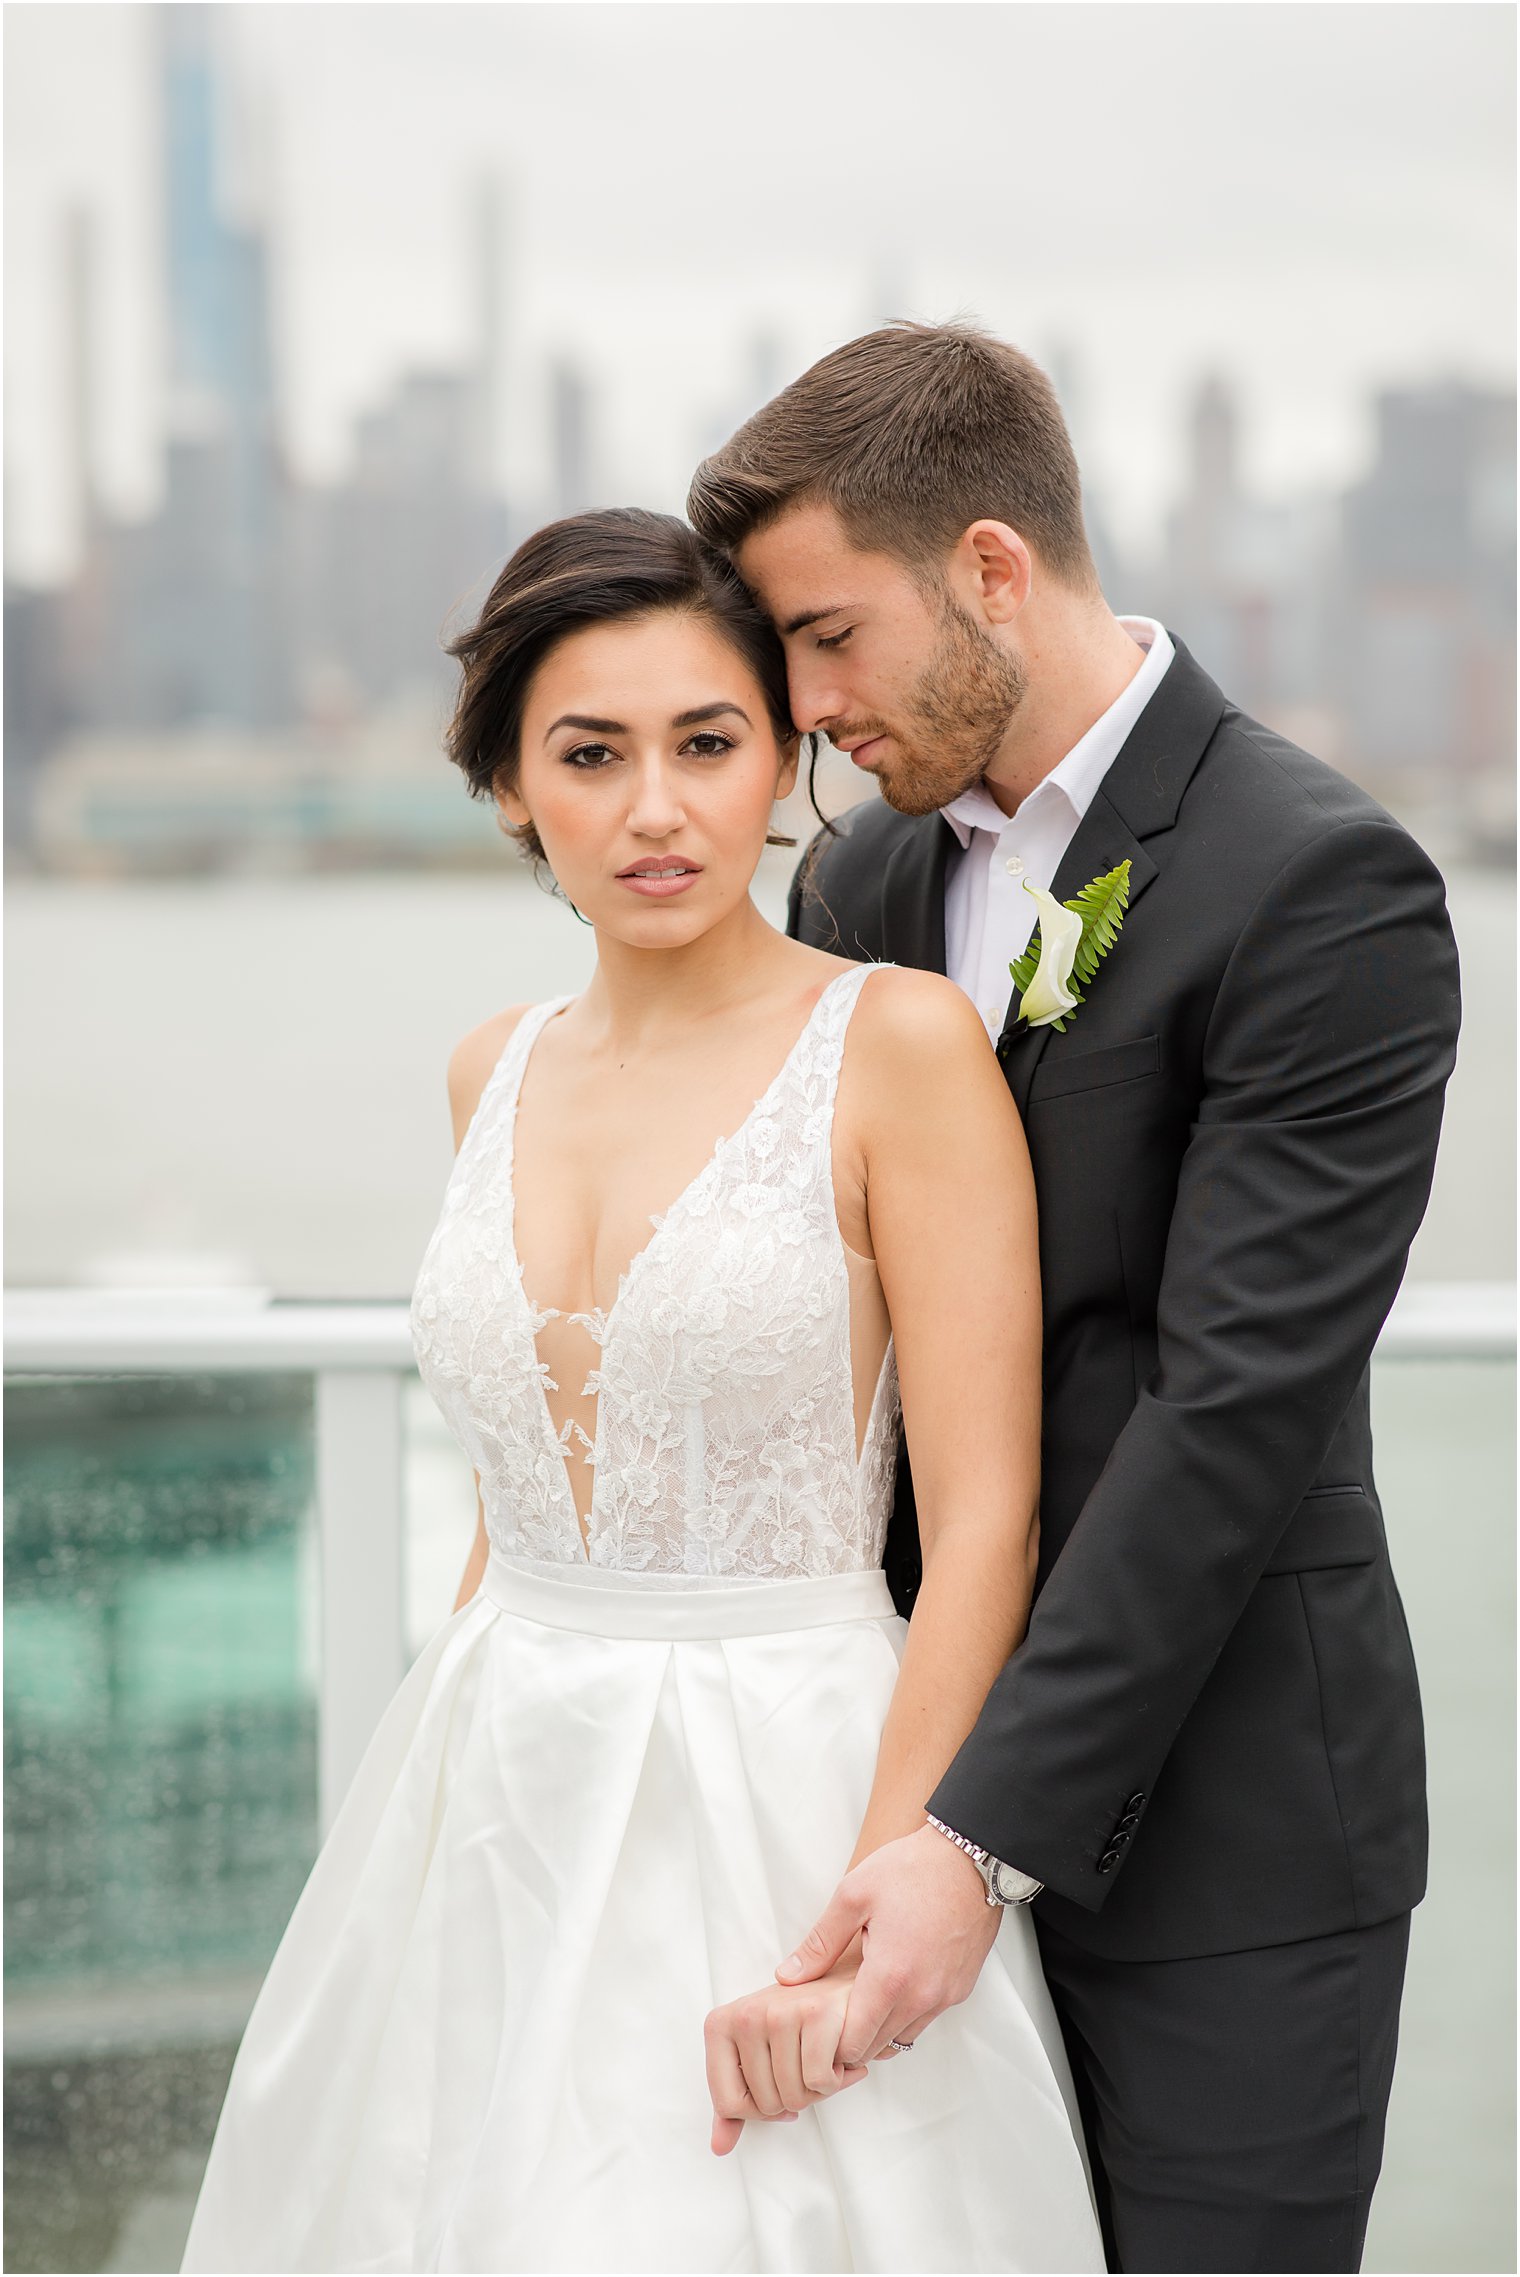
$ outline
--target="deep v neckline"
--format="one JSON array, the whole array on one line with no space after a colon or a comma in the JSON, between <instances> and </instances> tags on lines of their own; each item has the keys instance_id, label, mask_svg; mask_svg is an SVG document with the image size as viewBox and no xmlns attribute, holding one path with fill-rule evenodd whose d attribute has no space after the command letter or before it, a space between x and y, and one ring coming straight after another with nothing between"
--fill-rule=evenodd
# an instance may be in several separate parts
<instances>
[{"instance_id":1,"label":"deep v neckline","mask_svg":"<svg viewBox=\"0 0 1520 2277\"><path fill-rule=\"evenodd\" d=\"M527 1314L527 1332L537 1365L537 1402L543 1434L554 1455L565 1506L585 1562L589 1565L596 1532L602 1405L599 1385L592 1433L586 1439L593 1476L591 1497L584 1522L577 1505L569 1469L569 1423L564 1438L556 1431L545 1384L546 1368L538 1353L537 1332L551 1318L583 1326L604 1356L615 1320L650 1254L658 1247L669 1224L702 1186L712 1179L723 1162L782 1087L832 992L860 968L851 968L827 981L772 1079L731 1133L720 1135L697 1173L662 1212L649 1213L652 1232L619 1274L612 1304L586 1313L538 1305L526 1289L516 1238L517 1202L515 1161L519 1099L532 1053L543 1030L578 999L570 996L550 1000L523 1018L532 1021L518 1053L504 1112L503 1152L505 1161L506 1253L515 1287Z\"/></svg>"}]
</instances>

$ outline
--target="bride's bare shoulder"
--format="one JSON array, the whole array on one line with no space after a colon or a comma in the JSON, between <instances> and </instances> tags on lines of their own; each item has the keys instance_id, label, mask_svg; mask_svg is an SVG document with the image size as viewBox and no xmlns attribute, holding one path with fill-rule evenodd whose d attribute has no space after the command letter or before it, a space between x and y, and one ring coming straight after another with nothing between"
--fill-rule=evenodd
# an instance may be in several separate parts
<instances>
[{"instance_id":1,"label":"bride's bare shoulder","mask_svg":"<svg viewBox=\"0 0 1520 2277\"><path fill-rule=\"evenodd\" d=\"M520 1019L530 1007L521 1003L489 1017L461 1039L450 1056L447 1073L448 1090L456 1150L461 1142L488 1080Z\"/></svg>"},{"instance_id":2,"label":"bride's bare shoulder","mask_svg":"<svg viewBox=\"0 0 1520 2277\"><path fill-rule=\"evenodd\" d=\"M953 1071L970 1064L996 1063L984 1025L961 987L938 972L889 965L881 967L862 991L852 1025L862 1058L900 1076L905 1056L923 1070Z\"/></svg>"},{"instance_id":3,"label":"bride's bare shoulder","mask_svg":"<svg viewBox=\"0 0 1520 2277\"><path fill-rule=\"evenodd\" d=\"M852 1021L845 1058L850 1115L864 1132L875 1131L880 1139L901 1138L910 1127L934 1130L944 1118L1003 1121L1017 1117L992 1044L976 1008L958 985L936 972L890 965L874 973L862 990Z\"/></svg>"},{"instance_id":4,"label":"bride's bare shoulder","mask_svg":"<svg viewBox=\"0 0 1520 2277\"><path fill-rule=\"evenodd\" d=\"M1019 1116L985 1025L964 990L940 973L888 966L875 973L863 988L851 1023L841 1092L846 1128L854 1135L867 1185L878 1184L885 1168L892 1186L928 1177L935 1184L1015 1173L1021 1156L1027 1173Z\"/></svg>"}]
</instances>

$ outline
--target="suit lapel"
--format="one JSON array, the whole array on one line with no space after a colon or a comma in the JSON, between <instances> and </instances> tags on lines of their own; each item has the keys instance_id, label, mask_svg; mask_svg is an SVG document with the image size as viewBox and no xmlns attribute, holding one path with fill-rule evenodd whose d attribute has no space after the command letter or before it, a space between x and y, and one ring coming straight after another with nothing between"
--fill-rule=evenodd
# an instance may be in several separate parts
<instances>
[{"instance_id":1,"label":"suit lapel","mask_svg":"<svg viewBox=\"0 0 1520 2277\"><path fill-rule=\"evenodd\" d=\"M1111 871L1127 859L1131 862L1128 908L1130 912L1159 872L1159 865L1109 802L1100 786L1058 867L1051 891L1058 902L1072 898L1095 876ZM1008 1031L1018 1017L1017 994L1011 991L998 1050L1011 1091L1022 1115L1036 1066L1056 1029L1049 1024L1008 1039ZM1110 954L1120 953L1118 944Z\"/></svg>"},{"instance_id":2,"label":"suit lapel","mask_svg":"<svg viewBox=\"0 0 1520 2277\"><path fill-rule=\"evenodd\" d=\"M1164 855L1163 835L1175 825L1185 790L1227 707L1223 695L1174 634L1175 657L1104 777L1056 872L1051 889L1058 902L1072 898L1092 878L1131 860L1129 911L1159 874ZM1036 1067L1056 1030L1050 1025L1008 1036L1019 1009L1011 993L998 1050L1010 1089L1022 1116ZM1122 954L1122 935L1112 954Z\"/></svg>"}]
</instances>

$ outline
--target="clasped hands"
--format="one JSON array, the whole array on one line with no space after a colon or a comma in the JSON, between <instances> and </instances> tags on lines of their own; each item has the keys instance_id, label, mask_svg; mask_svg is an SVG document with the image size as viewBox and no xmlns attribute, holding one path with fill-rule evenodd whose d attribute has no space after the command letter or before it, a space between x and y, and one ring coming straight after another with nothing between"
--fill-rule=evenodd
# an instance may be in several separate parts
<instances>
[{"instance_id":1,"label":"clasped hands","mask_svg":"<svg viewBox=\"0 0 1520 2277\"><path fill-rule=\"evenodd\" d=\"M790 2120L814 2104L864 2080L873 2060L897 2060L889 2042L911 2043L935 2018L967 1997L997 1934L1002 1909L987 1905L982 1881L970 1859L929 1825L875 1849L848 1872L798 1950L775 1970L776 1983L711 2011L705 2025L707 2076L714 2112L711 2147L720 2156L735 2147L747 2119Z\"/></svg>"}]
</instances>

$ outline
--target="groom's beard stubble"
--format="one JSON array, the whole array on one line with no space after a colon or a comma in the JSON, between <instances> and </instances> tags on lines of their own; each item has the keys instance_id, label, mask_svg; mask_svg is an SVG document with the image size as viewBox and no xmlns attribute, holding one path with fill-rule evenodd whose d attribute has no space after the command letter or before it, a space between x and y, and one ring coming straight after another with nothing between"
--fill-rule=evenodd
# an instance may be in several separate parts
<instances>
[{"instance_id":1,"label":"groom's beard stubble","mask_svg":"<svg viewBox=\"0 0 1520 2277\"><path fill-rule=\"evenodd\" d=\"M1000 750L1011 721L1026 693L1027 677L1019 662L996 644L946 594L940 602L941 635L924 670L905 702L899 727L882 725L892 740L887 763L875 771L883 797L896 811L921 816L948 804L981 778Z\"/></svg>"}]
</instances>

